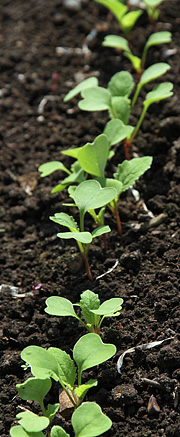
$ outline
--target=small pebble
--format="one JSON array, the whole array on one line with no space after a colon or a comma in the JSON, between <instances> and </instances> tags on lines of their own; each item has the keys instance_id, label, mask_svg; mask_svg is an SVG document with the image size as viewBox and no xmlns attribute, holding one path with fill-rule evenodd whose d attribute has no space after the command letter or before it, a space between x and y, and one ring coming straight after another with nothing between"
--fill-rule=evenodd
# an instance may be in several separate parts
<instances>
[{"instance_id":1,"label":"small pebble","mask_svg":"<svg viewBox=\"0 0 180 437\"><path fill-rule=\"evenodd\" d=\"M81 9L81 0L63 0L63 6L67 9L71 11L80 11Z\"/></svg>"}]
</instances>

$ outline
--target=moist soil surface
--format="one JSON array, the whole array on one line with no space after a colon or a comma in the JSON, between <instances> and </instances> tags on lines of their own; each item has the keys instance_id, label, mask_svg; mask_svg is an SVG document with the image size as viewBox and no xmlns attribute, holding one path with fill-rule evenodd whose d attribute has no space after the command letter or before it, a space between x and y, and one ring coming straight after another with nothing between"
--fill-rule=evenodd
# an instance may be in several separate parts
<instances>
[{"instance_id":1,"label":"moist soil surface","mask_svg":"<svg viewBox=\"0 0 180 437\"><path fill-rule=\"evenodd\" d=\"M172 43L149 49L147 66L157 62L168 62L171 68L161 80L170 81L174 83L174 97L151 106L140 131L130 150L131 157L151 155L153 159L152 167L134 186L141 196L137 202L131 191L123 195L119 207L123 231L122 239L118 237L115 220L110 213L106 212L106 224L110 225L112 231L108 236L108 250L104 250L103 242L96 238L88 254L94 281L89 281L75 245L55 237L60 228L49 220L49 216L62 211L69 213L68 207L61 204L67 199L67 191L51 195L50 190L63 178L63 173L59 171L46 178L41 178L37 168L46 161L60 160L69 168L73 161L61 154L61 150L83 145L101 133L108 119L106 112L88 113L78 110L77 98L67 104L63 103L64 96L76 83L90 76L98 76L101 86L107 86L107 82L114 73L123 69L132 72L129 61L119 52L100 46L106 34L119 32L118 24L104 8L92 1L83 1L79 11L68 10L60 0L43 1L1 0L1 42L0 49L1 61L0 90L1 121L0 126L0 170L1 184L0 213L1 243L0 248L1 284L19 288L1 287L0 298L1 312L0 345L1 371L0 414L1 418L0 433L3 437L7 436L21 405L35 412L40 411L35 403L22 401L16 392L16 383L22 382L30 376L29 371L24 372L20 355L23 348L30 345L59 347L71 354L74 344L85 332L75 319L52 317L44 312L46 297L56 295L68 298L74 303L78 302L82 292L89 289L99 294L101 302L112 297L122 297L125 302L118 318L106 318L101 332L102 340L116 345L117 353L111 360L84 374L84 381L90 378L98 378L98 386L88 392L86 400L97 402L112 421L112 428L104 435L111 436L157 436L176 437L180 435L180 335L179 268L180 153L179 28L179 1L163 2L156 30L170 30L173 36ZM131 44L133 52L140 56L146 39L153 32L145 12L132 31ZM108 165L107 172L110 176L124 159L124 151L121 145L115 148L115 155ZM73 436L70 417L58 412L54 421ZM120 375L117 371L116 363L121 353L133 347L136 351L125 355ZM55 383L46 401L53 403L58 401L58 388ZM141 350L136 346L162 340L166 340L150 349ZM142 103L141 97L131 119L132 126L136 123ZM87 229L92 230L92 222L87 216L86 223ZM33 288L42 283L42 287L33 294ZM75 207L72 214L78 219ZM53 76L58 73L58 82ZM150 84L145 91L152 89ZM56 47L69 48L64 50Z\"/></svg>"}]
</instances>

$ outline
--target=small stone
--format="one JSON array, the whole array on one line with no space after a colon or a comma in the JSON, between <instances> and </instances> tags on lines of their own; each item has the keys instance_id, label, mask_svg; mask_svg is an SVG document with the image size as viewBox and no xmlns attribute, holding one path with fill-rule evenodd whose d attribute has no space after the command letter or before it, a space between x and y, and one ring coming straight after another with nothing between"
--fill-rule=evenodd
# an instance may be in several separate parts
<instances>
[{"instance_id":1,"label":"small stone","mask_svg":"<svg viewBox=\"0 0 180 437\"><path fill-rule=\"evenodd\" d=\"M133 270L134 271L138 269L140 265L141 257L140 258L140 253L138 250L133 252L127 253L125 253L121 255L120 260L122 266L129 270Z\"/></svg>"},{"instance_id":2,"label":"small stone","mask_svg":"<svg viewBox=\"0 0 180 437\"><path fill-rule=\"evenodd\" d=\"M81 0L63 0L63 6L67 9L71 11L80 11L81 9Z\"/></svg>"},{"instance_id":3,"label":"small stone","mask_svg":"<svg viewBox=\"0 0 180 437\"><path fill-rule=\"evenodd\" d=\"M157 402L155 397L152 394L148 402L147 411L149 415L158 414L160 413L160 408Z\"/></svg>"}]
</instances>

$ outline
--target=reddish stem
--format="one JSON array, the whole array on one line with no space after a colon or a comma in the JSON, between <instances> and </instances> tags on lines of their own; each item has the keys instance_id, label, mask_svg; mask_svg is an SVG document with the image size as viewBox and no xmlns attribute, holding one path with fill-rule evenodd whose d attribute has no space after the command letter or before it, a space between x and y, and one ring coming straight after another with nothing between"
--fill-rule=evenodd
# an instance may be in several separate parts
<instances>
[{"instance_id":1,"label":"reddish stem","mask_svg":"<svg viewBox=\"0 0 180 437\"><path fill-rule=\"evenodd\" d=\"M118 232L120 237L122 236L122 227L120 218L119 213L117 209L114 209L113 212L115 218L117 223Z\"/></svg>"},{"instance_id":2,"label":"reddish stem","mask_svg":"<svg viewBox=\"0 0 180 437\"><path fill-rule=\"evenodd\" d=\"M125 158L128 160L130 160L129 149L131 145L131 140L127 140L127 138L124 142L124 148Z\"/></svg>"},{"instance_id":3,"label":"reddish stem","mask_svg":"<svg viewBox=\"0 0 180 437\"><path fill-rule=\"evenodd\" d=\"M88 258L88 254L87 253L84 259L86 270L86 272L90 280L93 281L93 279L89 264Z\"/></svg>"}]
</instances>

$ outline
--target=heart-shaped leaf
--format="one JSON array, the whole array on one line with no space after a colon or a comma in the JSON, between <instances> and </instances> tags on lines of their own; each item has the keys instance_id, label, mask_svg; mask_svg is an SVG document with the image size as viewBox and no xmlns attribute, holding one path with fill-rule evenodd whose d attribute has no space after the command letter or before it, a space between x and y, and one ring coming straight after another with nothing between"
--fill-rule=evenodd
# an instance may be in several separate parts
<instances>
[{"instance_id":1,"label":"heart-shaped leaf","mask_svg":"<svg viewBox=\"0 0 180 437\"><path fill-rule=\"evenodd\" d=\"M94 313L92 314L96 314L100 316L106 316L111 315L122 309L123 299L121 298L112 298L104 302L100 305L98 309L93 309L90 311Z\"/></svg>"},{"instance_id":2,"label":"heart-shaped leaf","mask_svg":"<svg viewBox=\"0 0 180 437\"><path fill-rule=\"evenodd\" d=\"M40 379L36 377L32 378L30 378L23 383L21 384L17 384L16 387L18 392L20 396L23 400L30 400L37 401L40 405L42 409L43 400L45 396L48 392L50 389L52 384L50 378L46 379Z\"/></svg>"},{"instance_id":3,"label":"heart-shaped leaf","mask_svg":"<svg viewBox=\"0 0 180 437\"><path fill-rule=\"evenodd\" d=\"M128 125L124 125L124 123L119 119L111 119L106 125L103 133L107 136L110 146L114 145L128 137L132 132L134 128L132 126Z\"/></svg>"},{"instance_id":4,"label":"heart-shaped leaf","mask_svg":"<svg viewBox=\"0 0 180 437\"><path fill-rule=\"evenodd\" d=\"M107 225L105 226L99 226L99 227L94 229L92 233L92 237L93 239L98 237L99 236L103 235L103 234L111 232L111 230L109 226Z\"/></svg>"},{"instance_id":5,"label":"heart-shaped leaf","mask_svg":"<svg viewBox=\"0 0 180 437\"><path fill-rule=\"evenodd\" d=\"M13 437L44 437L44 433L40 431L40 432L35 433L33 432L29 432L25 431L25 429L20 425L16 426L13 426L10 430L10 436Z\"/></svg>"},{"instance_id":6,"label":"heart-shaped leaf","mask_svg":"<svg viewBox=\"0 0 180 437\"><path fill-rule=\"evenodd\" d=\"M93 209L100 208L104 206L110 202L116 195L117 194L115 189L111 188L102 188L100 184L95 180L89 180L82 182L76 189L74 193L73 198L80 212L80 213L84 215L88 210Z\"/></svg>"},{"instance_id":7,"label":"heart-shaped leaf","mask_svg":"<svg viewBox=\"0 0 180 437\"><path fill-rule=\"evenodd\" d=\"M25 411L27 412L22 412L18 414L16 416L20 424L27 432L36 433L41 431L45 429L49 424L49 420L48 418L43 416L39 416L29 411Z\"/></svg>"},{"instance_id":8,"label":"heart-shaped leaf","mask_svg":"<svg viewBox=\"0 0 180 437\"><path fill-rule=\"evenodd\" d=\"M80 149L77 158L80 165L83 169L86 172L95 176L103 176L107 161L109 153L109 143L108 139L106 135L102 134L97 137L93 143L88 143Z\"/></svg>"},{"instance_id":9,"label":"heart-shaped leaf","mask_svg":"<svg viewBox=\"0 0 180 437\"><path fill-rule=\"evenodd\" d=\"M76 87L69 92L67 94L64 99L64 102L67 102L80 93L85 89L90 88L97 86L98 86L98 81L96 77L91 77L87 79L86 79L78 84Z\"/></svg>"},{"instance_id":10,"label":"heart-shaped leaf","mask_svg":"<svg viewBox=\"0 0 180 437\"><path fill-rule=\"evenodd\" d=\"M91 402L86 402L79 406L77 410L75 410L72 416L72 425L75 433L75 437L95 437L100 435L107 431L113 425L110 419L102 413L102 411L99 405L95 403Z\"/></svg>"},{"instance_id":11,"label":"heart-shaped leaf","mask_svg":"<svg viewBox=\"0 0 180 437\"><path fill-rule=\"evenodd\" d=\"M38 171L41 172L42 172L41 177L45 177L53 173L54 171L61 170L69 174L70 174L70 171L59 161L51 161L53 162L48 162L39 166Z\"/></svg>"},{"instance_id":12,"label":"heart-shaped leaf","mask_svg":"<svg viewBox=\"0 0 180 437\"><path fill-rule=\"evenodd\" d=\"M139 84L141 87L145 85L147 83L156 79L164 74L170 69L170 65L166 63L156 63L147 68L143 73L140 80Z\"/></svg>"},{"instance_id":13,"label":"heart-shaped leaf","mask_svg":"<svg viewBox=\"0 0 180 437\"><path fill-rule=\"evenodd\" d=\"M106 89L102 87L97 87L99 86L84 90L82 93L83 100L79 101L78 105L81 110L88 111L100 111L107 110L110 108L111 102L111 96L110 92Z\"/></svg>"},{"instance_id":14,"label":"heart-shaped leaf","mask_svg":"<svg viewBox=\"0 0 180 437\"><path fill-rule=\"evenodd\" d=\"M106 35L102 44L103 46L117 48L127 52L130 52L130 49L128 43L126 39L120 36L114 35Z\"/></svg>"},{"instance_id":15,"label":"heart-shaped leaf","mask_svg":"<svg viewBox=\"0 0 180 437\"><path fill-rule=\"evenodd\" d=\"M121 71L113 75L111 79L108 84L108 88L112 96L115 96L128 97L131 93L134 86L134 81L132 76L129 72L125 71Z\"/></svg>"},{"instance_id":16,"label":"heart-shaped leaf","mask_svg":"<svg viewBox=\"0 0 180 437\"><path fill-rule=\"evenodd\" d=\"M60 238L65 239L74 239L79 242L82 243L86 244L90 244L92 241L92 236L90 232L83 231L85 232L69 232L59 233L56 235Z\"/></svg>"},{"instance_id":17,"label":"heart-shaped leaf","mask_svg":"<svg viewBox=\"0 0 180 437\"><path fill-rule=\"evenodd\" d=\"M135 181L149 169L152 163L152 157L146 156L147 157L135 158L131 159L133 160L127 161L128 160L123 161L123 163L118 165L118 171L114 174L114 178L121 182L122 182L122 187L121 192L122 192L126 191L129 187L135 183Z\"/></svg>"},{"instance_id":18,"label":"heart-shaped leaf","mask_svg":"<svg viewBox=\"0 0 180 437\"><path fill-rule=\"evenodd\" d=\"M59 316L69 316L77 318L77 316L74 310L73 303L72 305L71 301L65 298L57 296L52 296L45 300L45 302L47 306L47 308L45 308L45 312L52 315Z\"/></svg>"},{"instance_id":19,"label":"heart-shaped leaf","mask_svg":"<svg viewBox=\"0 0 180 437\"><path fill-rule=\"evenodd\" d=\"M173 88L173 84L170 82L165 82L161 84L160 84L157 86L150 92L146 95L146 98L144 102L144 106L147 108L153 103L158 102L161 100L171 97L173 94L172 90Z\"/></svg>"},{"instance_id":20,"label":"heart-shaped leaf","mask_svg":"<svg viewBox=\"0 0 180 437\"><path fill-rule=\"evenodd\" d=\"M73 352L73 357L76 362L78 366L78 370L79 376L85 370L95 366L107 360L112 357L116 353L116 349L115 345L111 344L104 344L101 339L99 335L93 333L89 333L81 337L74 347Z\"/></svg>"}]
</instances>

